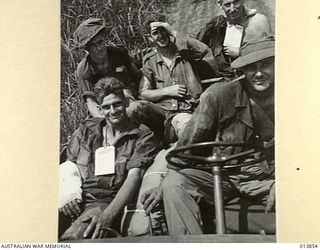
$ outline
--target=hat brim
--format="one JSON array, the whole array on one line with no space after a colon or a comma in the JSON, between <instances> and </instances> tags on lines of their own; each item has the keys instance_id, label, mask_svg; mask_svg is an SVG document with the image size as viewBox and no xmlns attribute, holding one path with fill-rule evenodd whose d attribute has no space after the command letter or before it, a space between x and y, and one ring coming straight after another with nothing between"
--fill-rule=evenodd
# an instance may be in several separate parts
<instances>
[{"instance_id":1,"label":"hat brim","mask_svg":"<svg viewBox=\"0 0 320 250\"><path fill-rule=\"evenodd\" d=\"M107 27L103 25L103 26L100 27L94 32L90 35L90 38L86 39L83 43L78 45L79 48L84 48L97 34L102 30L106 28Z\"/></svg>"},{"instance_id":2,"label":"hat brim","mask_svg":"<svg viewBox=\"0 0 320 250\"><path fill-rule=\"evenodd\" d=\"M253 63L267 58L272 57L276 54L275 53L274 47L270 47L265 49L253 52L249 54L245 55L239 57L231 63L231 67L237 69Z\"/></svg>"}]
</instances>

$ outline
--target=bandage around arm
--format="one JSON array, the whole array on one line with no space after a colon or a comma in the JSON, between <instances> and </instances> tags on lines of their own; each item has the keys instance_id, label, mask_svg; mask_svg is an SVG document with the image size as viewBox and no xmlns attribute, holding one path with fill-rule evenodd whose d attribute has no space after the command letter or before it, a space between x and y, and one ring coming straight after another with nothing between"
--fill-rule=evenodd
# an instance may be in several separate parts
<instances>
[{"instance_id":1,"label":"bandage around arm","mask_svg":"<svg viewBox=\"0 0 320 250\"><path fill-rule=\"evenodd\" d=\"M68 203L73 200L76 199L82 200L82 196L81 183L82 185L81 176L79 170L76 164L70 161L67 161L61 164L60 163L59 172L59 208L61 208Z\"/></svg>"}]
</instances>

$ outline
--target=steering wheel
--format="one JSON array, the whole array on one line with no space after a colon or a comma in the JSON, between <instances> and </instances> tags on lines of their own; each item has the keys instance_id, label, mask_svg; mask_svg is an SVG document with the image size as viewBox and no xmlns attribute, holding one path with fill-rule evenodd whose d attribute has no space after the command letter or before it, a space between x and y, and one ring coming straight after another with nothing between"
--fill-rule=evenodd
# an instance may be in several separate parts
<instances>
[{"instance_id":1,"label":"steering wheel","mask_svg":"<svg viewBox=\"0 0 320 250\"><path fill-rule=\"evenodd\" d=\"M167 162L172 165L181 168L211 169L213 174L214 198L216 222L216 228L217 234L225 234L226 232L222 185L221 172L224 169L252 165L264 161L267 157L267 153L264 147L255 144L239 142L205 142L201 143L197 143L179 147L167 153L166 158ZM226 149L229 147L236 147L241 148L240 153L228 154L224 155L223 151L219 154L218 150L210 156L195 155L193 150L206 149L218 149Z\"/></svg>"},{"instance_id":2,"label":"steering wheel","mask_svg":"<svg viewBox=\"0 0 320 250\"><path fill-rule=\"evenodd\" d=\"M259 163L267 159L268 154L265 148L259 145L250 143L238 142L218 142L205 142L192 144L176 148L171 151L167 153L166 158L167 162L172 165L181 168L212 169L213 166L220 166L224 169L247 166ZM213 152L214 149L222 150L229 147L233 147L240 148L241 152L228 155L222 155L216 152L210 156L206 156L196 155L192 152L195 150L207 150L211 148Z\"/></svg>"}]
</instances>

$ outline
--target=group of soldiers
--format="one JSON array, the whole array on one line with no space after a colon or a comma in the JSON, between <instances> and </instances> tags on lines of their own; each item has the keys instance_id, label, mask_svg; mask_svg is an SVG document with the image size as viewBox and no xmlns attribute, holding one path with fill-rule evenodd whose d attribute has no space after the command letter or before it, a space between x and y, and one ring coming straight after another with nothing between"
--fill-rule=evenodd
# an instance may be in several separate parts
<instances>
[{"instance_id":1,"label":"group of soldiers","mask_svg":"<svg viewBox=\"0 0 320 250\"><path fill-rule=\"evenodd\" d=\"M154 162L155 157L168 148L209 141L250 142L272 148L274 140L274 49L275 43L267 16L245 6L245 0L218 0L218 4L225 14L214 18L203 27L195 38L174 29L162 15L156 14L146 21L150 41L154 44L153 48L148 49L142 60L142 69L138 68L124 47L107 46L106 34L107 30L104 21L98 18L90 18L81 23L73 35L78 47L84 49L87 53L77 67L76 78L89 114L72 136L67 149L67 160L60 167L59 239L63 240L107 237L108 233L118 226L125 207L137 197L146 217L162 200L169 234L174 235L203 233L203 223L199 205L200 200L213 200L212 172L189 168L182 169L169 165L164 161ZM259 199L266 207L266 212L274 211L275 197L274 165L272 161L255 164L240 168L223 177L222 183L224 199L230 199L239 195ZM219 81L209 86L205 86L195 65L204 60L210 62L212 73ZM140 185L149 168L155 173L162 173L157 184L148 189ZM223 154L231 154L234 150L226 147ZM161 165L161 171L152 165Z\"/></svg>"}]
</instances>

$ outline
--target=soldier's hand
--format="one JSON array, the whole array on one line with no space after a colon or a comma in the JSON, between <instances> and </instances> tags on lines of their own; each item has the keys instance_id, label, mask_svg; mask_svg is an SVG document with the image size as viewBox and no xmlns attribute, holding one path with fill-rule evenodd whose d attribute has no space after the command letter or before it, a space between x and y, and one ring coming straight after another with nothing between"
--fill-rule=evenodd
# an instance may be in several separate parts
<instances>
[{"instance_id":1,"label":"soldier's hand","mask_svg":"<svg viewBox=\"0 0 320 250\"><path fill-rule=\"evenodd\" d=\"M84 238L88 238L88 236L92 234L91 239L102 238L106 237L107 231L107 230L110 226L112 222L112 218L110 217L110 213L105 209L104 211L101 207L97 207L92 209L87 212L85 217L82 220L82 222L89 223L83 235Z\"/></svg>"},{"instance_id":2,"label":"soldier's hand","mask_svg":"<svg viewBox=\"0 0 320 250\"><path fill-rule=\"evenodd\" d=\"M235 58L239 56L240 54L240 49L236 47L225 46L223 49L224 49L224 53L229 56L233 58Z\"/></svg>"},{"instance_id":3,"label":"soldier's hand","mask_svg":"<svg viewBox=\"0 0 320 250\"><path fill-rule=\"evenodd\" d=\"M187 90L186 86L185 86L181 84L176 84L178 85L169 86L171 87L166 87L167 94L165 95L169 96L174 97L179 97L181 98L185 96L187 92Z\"/></svg>"},{"instance_id":4,"label":"soldier's hand","mask_svg":"<svg viewBox=\"0 0 320 250\"><path fill-rule=\"evenodd\" d=\"M63 213L67 216L69 216L73 219L74 219L80 215L82 211L80 207L80 205L82 201L79 199L75 199L73 200L65 205L65 206L59 209L59 211Z\"/></svg>"},{"instance_id":5,"label":"soldier's hand","mask_svg":"<svg viewBox=\"0 0 320 250\"><path fill-rule=\"evenodd\" d=\"M162 198L163 196L161 183L158 187L154 188L143 193L140 200L144 207L145 213L147 216L158 203Z\"/></svg>"}]
</instances>

